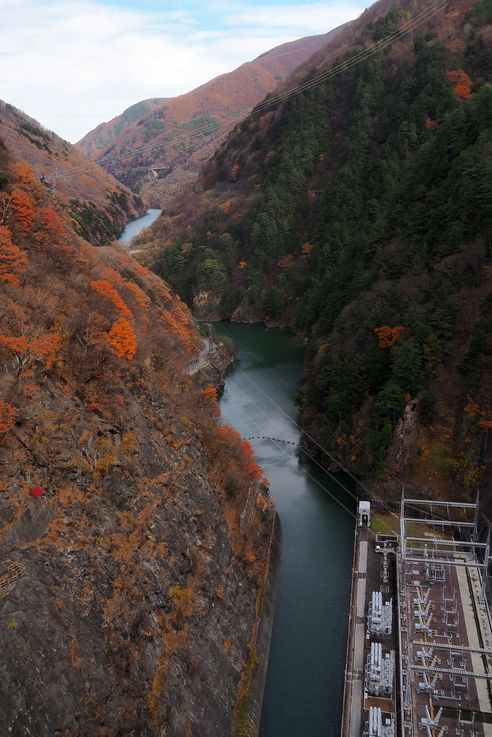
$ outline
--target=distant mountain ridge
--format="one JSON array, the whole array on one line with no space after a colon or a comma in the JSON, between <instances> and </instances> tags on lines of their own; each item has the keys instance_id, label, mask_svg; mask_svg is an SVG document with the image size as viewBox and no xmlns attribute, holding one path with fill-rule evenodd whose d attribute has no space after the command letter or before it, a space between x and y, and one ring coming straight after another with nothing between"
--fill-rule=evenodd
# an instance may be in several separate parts
<instances>
[{"instance_id":1,"label":"distant mountain ridge","mask_svg":"<svg viewBox=\"0 0 492 737\"><path fill-rule=\"evenodd\" d=\"M242 65L233 71L219 76L190 92L168 100L155 98L138 103L108 123L103 123L85 136L75 145L83 152L101 162L104 167L119 180L144 196L153 206L165 205L175 193L194 180L201 166L214 152L238 119L237 114L251 108L301 64L322 48L342 30L343 26L325 34L303 38L283 44ZM151 167L160 167L166 178L155 178ZM204 130L191 140L186 137L189 132ZM145 151L139 151L145 145Z\"/></svg>"},{"instance_id":2,"label":"distant mountain ridge","mask_svg":"<svg viewBox=\"0 0 492 737\"><path fill-rule=\"evenodd\" d=\"M146 114L163 105L167 102L169 98L150 98L134 104L124 110L121 114L116 116L109 121L103 122L85 136L75 145L78 149L83 151L86 155L95 160L128 128L144 118Z\"/></svg>"}]
</instances>

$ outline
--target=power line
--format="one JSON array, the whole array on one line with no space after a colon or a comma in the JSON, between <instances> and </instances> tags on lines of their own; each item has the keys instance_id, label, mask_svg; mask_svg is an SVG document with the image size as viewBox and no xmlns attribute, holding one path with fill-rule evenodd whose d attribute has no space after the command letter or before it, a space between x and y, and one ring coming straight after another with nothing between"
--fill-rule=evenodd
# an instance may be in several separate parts
<instances>
[{"instance_id":1,"label":"power line","mask_svg":"<svg viewBox=\"0 0 492 737\"><path fill-rule=\"evenodd\" d=\"M178 143L186 140L190 142L198 137L214 131L230 122L243 117L252 112L256 113L267 109L313 87L342 74L363 61L377 54L399 39L411 33L447 6L453 0L436 0L429 7L405 23L398 29L368 48L337 64L325 72L322 72L286 91L264 100L252 108L246 108L230 115L226 120L216 122L197 128L188 134L171 134L163 144L149 144L138 148L129 153L103 157L97 161L78 167L72 167L59 174L59 178L63 178L73 176L92 167L109 163L113 161L122 160L161 149L172 143ZM338 55L340 50L330 55L329 59Z\"/></svg>"},{"instance_id":2,"label":"power line","mask_svg":"<svg viewBox=\"0 0 492 737\"><path fill-rule=\"evenodd\" d=\"M343 488L346 493L354 499L357 503L359 498L337 479L335 475L327 469L303 447L300 448L302 452L312 463L320 468L322 472L328 474L337 484ZM367 491L370 497L377 500L380 505L392 516L399 520L398 515L382 500L373 492L362 485L359 480L352 476L342 464L339 465L342 471L351 478L357 484L363 486ZM267 420L269 416L267 414L254 399L243 390L229 377L228 381L234 385L237 391L247 398ZM296 424L293 418L287 415L291 421L299 430L302 435L303 431ZM280 446L274 438L269 439L280 448ZM282 447L284 454L288 455L286 449ZM259 426L251 420L258 430ZM237 369L237 364L234 365Z\"/></svg>"},{"instance_id":3,"label":"power line","mask_svg":"<svg viewBox=\"0 0 492 737\"><path fill-rule=\"evenodd\" d=\"M237 362L233 360L231 363L252 385L256 387L269 402L286 418L296 427L300 434L310 438L315 445L339 467L341 471L354 481L354 483L364 489L369 497L376 500L393 516L398 517L378 495L357 478L332 454L324 448L297 423L272 397L239 366ZM330 473L323 465L303 448L303 453L325 473ZM198 331L200 327L196 320L191 316L190 321ZM259 409L261 413L267 417L266 413L260 409L258 404L250 397L247 398ZM356 497L344 487L343 487L351 496ZM224 357L228 358L226 354L222 351ZM216 349L221 352L220 348Z\"/></svg>"},{"instance_id":4,"label":"power line","mask_svg":"<svg viewBox=\"0 0 492 737\"><path fill-rule=\"evenodd\" d=\"M303 472L326 493L353 518L355 519L356 515L350 510L318 480L306 469L304 467ZM326 471L326 469L321 469L348 494L357 501L357 497L340 481L332 474ZM244 395L248 401L254 404L259 410L259 407L251 397L245 392L229 377L229 382L235 386L236 390ZM260 429L255 420L248 416L238 403L233 401L239 410L254 427L258 430ZM289 458L289 455L286 449L279 443L275 440L271 440L285 458ZM260 409L261 413L266 416L264 412Z\"/></svg>"},{"instance_id":5,"label":"power line","mask_svg":"<svg viewBox=\"0 0 492 737\"><path fill-rule=\"evenodd\" d=\"M358 497L334 475L324 467L303 448L301 448L302 453L313 463L315 464L346 492L354 501L358 502ZM263 408L230 377L227 381L234 386L236 390L246 398L249 403L253 404L259 413L267 419L270 418ZM261 433L260 427L257 422L245 412L239 404L232 399L232 402L243 416ZM394 512L383 500L376 499L381 505L390 515L399 521L399 515ZM285 457L289 457L288 453L285 447L281 446L275 438L268 438L282 453ZM330 492L321 484L305 469L302 469L305 473L331 496ZM434 512L432 517L436 517L436 525L438 525L440 520L446 519ZM408 508L420 511L420 508L407 503ZM348 512L353 516L356 517L352 512ZM292 418L291 421L295 424Z\"/></svg>"},{"instance_id":6,"label":"power line","mask_svg":"<svg viewBox=\"0 0 492 737\"><path fill-rule=\"evenodd\" d=\"M275 378L287 387L290 385L283 379L280 373L275 371L264 362L262 360L259 355L246 345L239 339L234 336L234 341L245 350L255 357L256 360ZM364 447L364 446L354 441L352 445L362 452L369 460L372 460L372 456ZM321 415L321 412L311 403L307 400L303 400L303 404L313 410L317 415ZM386 471L390 478L397 480L393 472L385 464L381 464L381 467ZM324 416L323 417L324 422L329 425L332 430L337 430L336 426Z\"/></svg>"}]
</instances>

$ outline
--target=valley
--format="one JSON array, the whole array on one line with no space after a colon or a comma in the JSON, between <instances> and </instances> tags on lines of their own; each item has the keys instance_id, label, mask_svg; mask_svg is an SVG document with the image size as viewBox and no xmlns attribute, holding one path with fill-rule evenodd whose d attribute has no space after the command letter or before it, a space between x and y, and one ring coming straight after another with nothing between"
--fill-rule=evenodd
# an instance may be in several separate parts
<instances>
[{"instance_id":1,"label":"valley","mask_svg":"<svg viewBox=\"0 0 492 737\"><path fill-rule=\"evenodd\" d=\"M0 733L14 737L357 737L443 737L443 727L469 737L489 734L492 629L489 550L492 508L492 0L377 0L356 19L282 44L180 96L142 86L143 97L72 145L8 102L0 102L0 647ZM225 45L237 43L225 21L209 32L195 9L130 8L115 0L111 26L119 44L144 56L171 49L163 75L173 69L179 36L210 50L222 32ZM246 14L242 23L279 23L274 6ZM283 5L285 26L306 12ZM156 24L142 48L136 41L151 22ZM108 1L95 0L91 7L99 20Z\"/></svg>"}]
</instances>

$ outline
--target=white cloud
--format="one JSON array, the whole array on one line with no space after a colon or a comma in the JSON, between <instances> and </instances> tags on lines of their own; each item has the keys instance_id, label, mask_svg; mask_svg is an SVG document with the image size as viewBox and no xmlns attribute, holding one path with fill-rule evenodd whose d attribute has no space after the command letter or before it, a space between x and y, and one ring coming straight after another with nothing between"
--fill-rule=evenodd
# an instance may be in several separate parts
<instances>
[{"instance_id":1,"label":"white cloud","mask_svg":"<svg viewBox=\"0 0 492 737\"><path fill-rule=\"evenodd\" d=\"M207 27L198 23L198 17L185 10L143 10L104 4L102 0L43 0L0 0L0 26L2 30L2 46L0 52L0 97L22 109L67 139L74 141L101 122L109 119L137 101L150 97L170 97L190 90L283 42L306 35L325 32L358 14L357 0L348 5L319 3L290 6L250 6L245 2L214 4L214 12L220 11L219 20Z\"/></svg>"},{"instance_id":2,"label":"white cloud","mask_svg":"<svg viewBox=\"0 0 492 737\"><path fill-rule=\"evenodd\" d=\"M247 26L265 29L274 29L278 32L282 30L293 33L296 38L312 34L323 34L348 20L353 19L361 13L361 6L355 2L343 4L339 3L331 3L311 3L280 7L276 5L268 5L245 9L233 18L233 23L243 27Z\"/></svg>"}]
</instances>

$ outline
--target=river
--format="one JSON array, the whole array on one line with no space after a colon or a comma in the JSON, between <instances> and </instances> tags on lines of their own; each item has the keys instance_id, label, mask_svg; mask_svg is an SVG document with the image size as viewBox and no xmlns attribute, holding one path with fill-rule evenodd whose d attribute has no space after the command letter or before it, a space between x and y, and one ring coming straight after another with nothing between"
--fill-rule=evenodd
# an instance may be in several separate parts
<instances>
[{"instance_id":1,"label":"river","mask_svg":"<svg viewBox=\"0 0 492 737\"><path fill-rule=\"evenodd\" d=\"M150 208L145 215L128 223L119 239L119 242L124 245L129 245L132 239L144 229L150 226L159 216L162 211L161 209Z\"/></svg>"},{"instance_id":2,"label":"river","mask_svg":"<svg viewBox=\"0 0 492 737\"><path fill-rule=\"evenodd\" d=\"M339 737L340 730L353 544L354 519L337 501L352 510L351 501L336 482L291 445L253 439L253 445L259 462L270 480L270 493L276 504L283 530L282 555L272 641L259 737ZM227 376L221 406L224 419L235 427L243 437L266 436L298 442L300 434L294 422L297 412L295 397L299 387L303 363L303 349L296 337L281 331L268 331L261 326L220 323L216 328L234 339L238 353L237 368L233 368ZM124 245L157 218L161 211L153 208L143 217L128 224L120 240Z\"/></svg>"},{"instance_id":3,"label":"river","mask_svg":"<svg viewBox=\"0 0 492 737\"><path fill-rule=\"evenodd\" d=\"M311 462L293 446L253 439L253 445L259 462L270 480L270 493L275 502L283 528L282 559L272 641L259 737L338 737L340 730L353 544L354 519L336 500L353 510L350 499L335 481ZM239 366L228 374L221 403L222 414L244 437L265 436L297 441L300 433L293 420L298 412L294 402L302 373L303 349L296 337L281 331L268 331L260 326L221 323L216 328L235 339Z\"/></svg>"}]
</instances>

